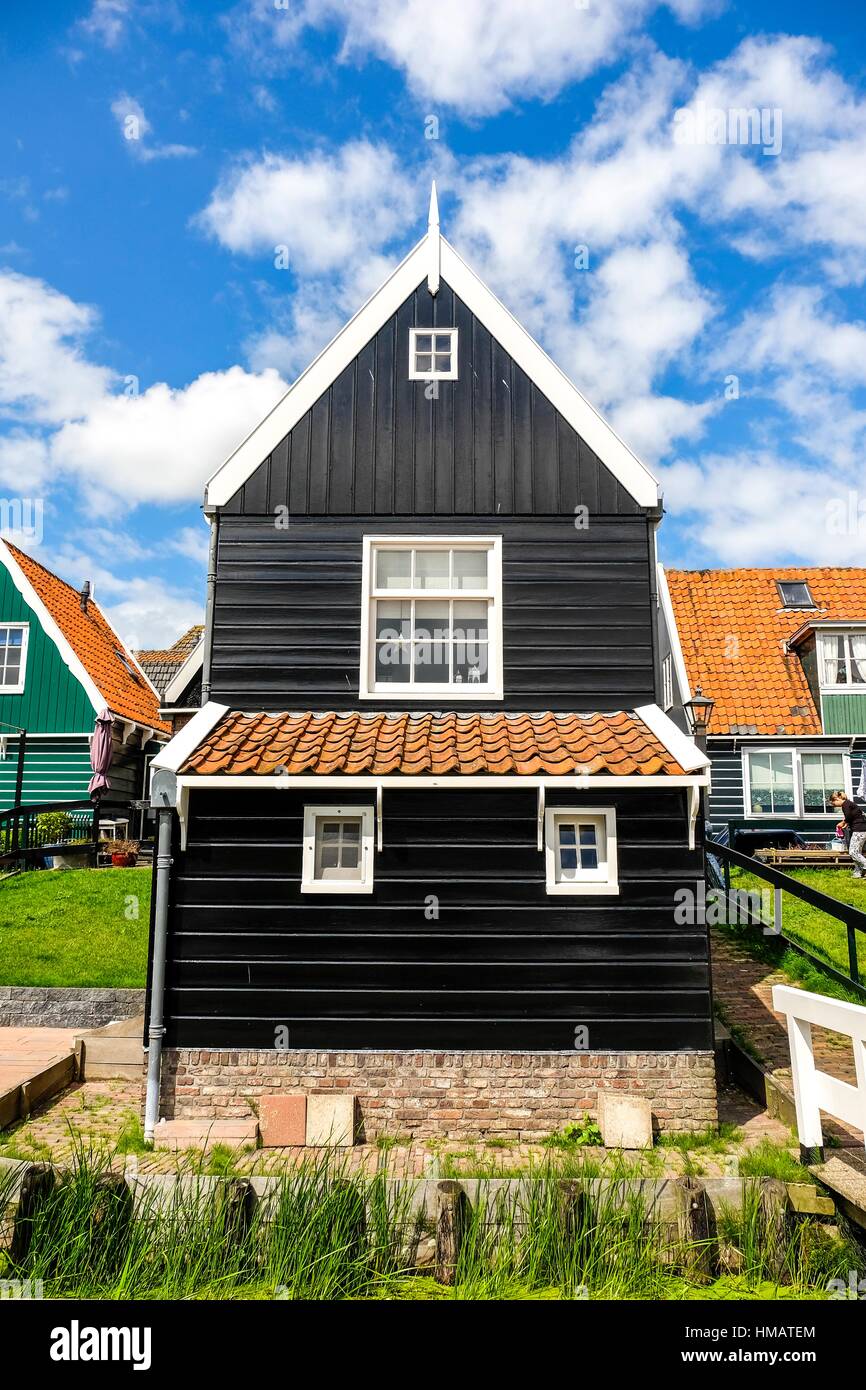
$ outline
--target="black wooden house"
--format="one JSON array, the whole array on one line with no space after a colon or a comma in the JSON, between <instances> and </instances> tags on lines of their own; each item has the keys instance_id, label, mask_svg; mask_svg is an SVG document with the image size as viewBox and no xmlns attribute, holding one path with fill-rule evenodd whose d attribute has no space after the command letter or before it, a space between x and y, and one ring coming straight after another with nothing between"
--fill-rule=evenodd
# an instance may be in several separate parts
<instances>
[{"instance_id":1,"label":"black wooden house","mask_svg":"<svg viewBox=\"0 0 866 1390\"><path fill-rule=\"evenodd\" d=\"M428 233L207 485L205 508L213 530L201 710L155 761L154 799L172 848L158 860L151 977L151 1122L155 1112L163 1024L161 1114L238 1115L259 1095L339 1086L358 1095L365 1131L541 1133L594 1104L601 1086L647 1094L663 1127L706 1126L715 1116L707 933L699 914L682 909L702 877L700 798L708 760L659 708L654 536L662 513L655 479L440 235L434 195Z\"/></svg>"}]
</instances>

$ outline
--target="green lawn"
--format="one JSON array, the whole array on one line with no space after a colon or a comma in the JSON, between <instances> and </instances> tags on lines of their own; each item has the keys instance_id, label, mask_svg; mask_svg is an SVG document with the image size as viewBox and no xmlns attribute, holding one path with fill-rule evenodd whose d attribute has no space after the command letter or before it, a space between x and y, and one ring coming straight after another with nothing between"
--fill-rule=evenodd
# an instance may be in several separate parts
<instances>
[{"instance_id":1,"label":"green lawn","mask_svg":"<svg viewBox=\"0 0 866 1390\"><path fill-rule=\"evenodd\" d=\"M849 971L846 925L784 891L782 897L782 928L786 935L847 975ZM853 879L850 869L810 869L793 870L790 876L827 895L866 911L866 880ZM767 889L769 893L769 911L763 914L770 920L774 920L774 894L771 886L756 876L732 867L731 879L732 887ZM866 933L857 932L858 956L861 979L866 980Z\"/></svg>"},{"instance_id":2,"label":"green lawn","mask_svg":"<svg viewBox=\"0 0 866 1390\"><path fill-rule=\"evenodd\" d=\"M0 883L0 985L121 987L140 988L145 986L151 883L150 868L129 869L32 871Z\"/></svg>"}]
</instances>

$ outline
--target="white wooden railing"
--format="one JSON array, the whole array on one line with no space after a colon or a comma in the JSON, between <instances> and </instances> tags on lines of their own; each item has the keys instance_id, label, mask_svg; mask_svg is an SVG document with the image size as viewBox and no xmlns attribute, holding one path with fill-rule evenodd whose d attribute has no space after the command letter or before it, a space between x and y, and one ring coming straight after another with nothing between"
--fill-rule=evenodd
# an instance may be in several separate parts
<instances>
[{"instance_id":1,"label":"white wooden railing","mask_svg":"<svg viewBox=\"0 0 866 1390\"><path fill-rule=\"evenodd\" d=\"M787 1020L798 1133L801 1149L823 1150L823 1135L820 1116L821 1110L866 1132L866 1007L786 986L776 985L771 992L775 1012L786 1014ZM855 1063L856 1083L852 1084L833 1077L816 1068L812 1042L812 1025L832 1030L851 1039Z\"/></svg>"}]
</instances>

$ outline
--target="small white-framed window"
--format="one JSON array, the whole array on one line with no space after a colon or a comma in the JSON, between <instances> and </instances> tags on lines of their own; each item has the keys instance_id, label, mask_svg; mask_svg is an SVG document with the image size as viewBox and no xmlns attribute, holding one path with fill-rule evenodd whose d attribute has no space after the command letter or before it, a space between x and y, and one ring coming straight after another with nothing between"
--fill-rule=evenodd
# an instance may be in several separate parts
<instances>
[{"instance_id":1,"label":"small white-framed window","mask_svg":"<svg viewBox=\"0 0 866 1390\"><path fill-rule=\"evenodd\" d=\"M26 675L26 662L29 633L29 623L1 623L0 628L0 694L20 694L24 691Z\"/></svg>"},{"instance_id":2,"label":"small white-framed window","mask_svg":"<svg viewBox=\"0 0 866 1390\"><path fill-rule=\"evenodd\" d=\"M662 665L662 707L665 712L672 708L674 702L673 695L673 670L672 655L668 654L664 659Z\"/></svg>"},{"instance_id":3,"label":"small white-framed window","mask_svg":"<svg viewBox=\"0 0 866 1390\"><path fill-rule=\"evenodd\" d=\"M820 683L823 689L833 690L842 687L858 693L866 693L866 630L848 632L836 631L819 633L818 644L820 667Z\"/></svg>"},{"instance_id":4,"label":"small white-framed window","mask_svg":"<svg viewBox=\"0 0 866 1390\"><path fill-rule=\"evenodd\" d=\"M547 893L562 895L595 894L610 895L619 893L615 807L576 808L572 807L552 807L545 810L545 852Z\"/></svg>"},{"instance_id":5,"label":"small white-framed window","mask_svg":"<svg viewBox=\"0 0 866 1390\"><path fill-rule=\"evenodd\" d=\"M458 330L454 328L412 328L409 334L409 378L413 380L456 379L458 374Z\"/></svg>"},{"instance_id":6,"label":"small white-framed window","mask_svg":"<svg viewBox=\"0 0 866 1390\"><path fill-rule=\"evenodd\" d=\"M833 792L841 790L850 796L852 787L850 754L840 749L805 751L781 748L743 750L744 812L751 817L824 817L835 814L829 800Z\"/></svg>"},{"instance_id":7,"label":"small white-framed window","mask_svg":"<svg viewBox=\"0 0 866 1390\"><path fill-rule=\"evenodd\" d=\"M446 694L450 700L502 699L502 665L501 537L365 537L363 545L361 659L359 690L361 699L435 698Z\"/></svg>"},{"instance_id":8,"label":"small white-framed window","mask_svg":"<svg viewBox=\"0 0 866 1390\"><path fill-rule=\"evenodd\" d=\"M374 810L372 806L314 806L304 807L304 820L301 891L305 893L369 893L373 892Z\"/></svg>"}]
</instances>

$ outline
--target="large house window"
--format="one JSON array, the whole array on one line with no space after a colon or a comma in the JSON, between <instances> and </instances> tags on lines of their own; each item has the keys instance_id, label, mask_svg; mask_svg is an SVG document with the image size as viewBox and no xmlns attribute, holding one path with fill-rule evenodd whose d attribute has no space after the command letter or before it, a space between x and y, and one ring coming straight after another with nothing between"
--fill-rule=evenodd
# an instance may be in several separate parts
<instances>
[{"instance_id":1,"label":"large house window","mask_svg":"<svg viewBox=\"0 0 866 1390\"><path fill-rule=\"evenodd\" d=\"M373 807L305 806L301 891L307 893L371 893L373 888Z\"/></svg>"},{"instance_id":2,"label":"large house window","mask_svg":"<svg viewBox=\"0 0 866 1390\"><path fill-rule=\"evenodd\" d=\"M791 749L749 750L744 756L745 812L753 816L801 816L834 814L829 799L835 790L851 791L849 755L840 751L802 752Z\"/></svg>"},{"instance_id":3,"label":"large house window","mask_svg":"<svg viewBox=\"0 0 866 1390\"><path fill-rule=\"evenodd\" d=\"M545 838L546 884L548 894L619 894L615 808L588 808L548 808L545 813Z\"/></svg>"},{"instance_id":4,"label":"large house window","mask_svg":"<svg viewBox=\"0 0 866 1390\"><path fill-rule=\"evenodd\" d=\"M821 684L825 687L847 686L862 689L866 694L866 631L856 633L830 632L819 633L819 649L821 661Z\"/></svg>"},{"instance_id":5,"label":"large house window","mask_svg":"<svg viewBox=\"0 0 866 1390\"><path fill-rule=\"evenodd\" d=\"M0 693L19 694L24 691L27 646L29 630L28 624L0 624Z\"/></svg>"},{"instance_id":6,"label":"large house window","mask_svg":"<svg viewBox=\"0 0 866 1390\"><path fill-rule=\"evenodd\" d=\"M365 539L360 692L361 698L423 698L446 694L451 699L502 698L501 655L501 538Z\"/></svg>"},{"instance_id":7,"label":"large house window","mask_svg":"<svg viewBox=\"0 0 866 1390\"><path fill-rule=\"evenodd\" d=\"M457 379L458 332L456 328L443 329L411 329L409 337L409 379Z\"/></svg>"}]
</instances>

